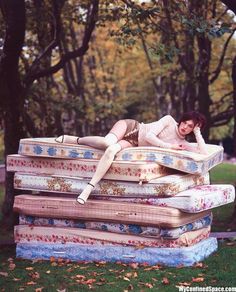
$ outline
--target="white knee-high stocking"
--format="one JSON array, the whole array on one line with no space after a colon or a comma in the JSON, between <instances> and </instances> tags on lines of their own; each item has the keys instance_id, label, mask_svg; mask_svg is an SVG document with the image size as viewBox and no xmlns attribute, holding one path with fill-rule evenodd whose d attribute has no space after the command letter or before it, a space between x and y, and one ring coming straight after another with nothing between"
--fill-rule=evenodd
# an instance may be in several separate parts
<instances>
[{"instance_id":1,"label":"white knee-high stocking","mask_svg":"<svg viewBox=\"0 0 236 292\"><path fill-rule=\"evenodd\" d=\"M102 179L110 167L112 163L114 160L115 155L121 150L121 146L117 143L108 147L99 162L96 170L90 182L83 191L77 198L77 202L81 204L84 204L92 191L94 186Z\"/></svg>"}]
</instances>

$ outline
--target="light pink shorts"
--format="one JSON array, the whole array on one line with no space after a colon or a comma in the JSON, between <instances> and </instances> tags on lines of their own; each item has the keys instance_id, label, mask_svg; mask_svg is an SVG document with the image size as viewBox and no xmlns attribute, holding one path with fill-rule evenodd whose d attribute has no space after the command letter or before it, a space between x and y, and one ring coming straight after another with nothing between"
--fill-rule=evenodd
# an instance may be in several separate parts
<instances>
[{"instance_id":1,"label":"light pink shorts","mask_svg":"<svg viewBox=\"0 0 236 292\"><path fill-rule=\"evenodd\" d=\"M110 133L114 134L117 138L120 145L122 149L129 147L134 147L138 146L138 138L139 126L139 122L135 120L131 119L123 119L125 120L120 120L114 124L114 125L110 131Z\"/></svg>"}]
</instances>

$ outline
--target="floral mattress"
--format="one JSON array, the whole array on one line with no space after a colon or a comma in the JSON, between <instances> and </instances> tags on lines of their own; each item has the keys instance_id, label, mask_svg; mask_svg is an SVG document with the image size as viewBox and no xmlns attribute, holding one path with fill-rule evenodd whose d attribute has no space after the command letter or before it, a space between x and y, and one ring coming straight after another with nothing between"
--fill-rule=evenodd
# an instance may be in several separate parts
<instances>
[{"instance_id":1,"label":"floral mattress","mask_svg":"<svg viewBox=\"0 0 236 292\"><path fill-rule=\"evenodd\" d=\"M7 171L14 172L19 172L40 174L44 174L85 178L91 178L93 175L97 167L98 161L92 160L77 160L63 159L41 158L18 155L12 154L14 155L8 155L7 160ZM147 163L140 161L133 162L122 161L118 162L114 162L104 177L104 179L115 180L146 182L156 178L175 173L177 172L173 170L162 166L154 162Z\"/></svg>"},{"instance_id":2,"label":"floral mattress","mask_svg":"<svg viewBox=\"0 0 236 292\"><path fill-rule=\"evenodd\" d=\"M161 238L141 237L136 235L122 234L115 233L97 230L81 229L77 228L47 227L23 225L17 225L14 229L14 239L16 243L24 243L28 242L37 243L49 243L53 244L57 243L61 243L65 244L70 243L76 243L88 245L105 245L103 244L112 245L119 245L134 246L138 247L142 246L155 247L177 247L190 246L195 244L204 239L209 237L210 230L210 226L197 230L187 232L181 235L178 239L173 239L165 240Z\"/></svg>"},{"instance_id":3,"label":"floral mattress","mask_svg":"<svg viewBox=\"0 0 236 292\"><path fill-rule=\"evenodd\" d=\"M141 184L134 182L107 180L102 180L93 190L92 194L97 195L128 197L163 196L174 196L178 193L196 185L209 184L209 173L202 175L197 175L180 173L161 177L153 180L151 180L147 183ZM45 175L20 173L16 172L14 178L14 188L16 189L51 192L78 194L84 189L89 181L89 179Z\"/></svg>"},{"instance_id":4,"label":"floral mattress","mask_svg":"<svg viewBox=\"0 0 236 292\"><path fill-rule=\"evenodd\" d=\"M124 149L116 155L116 161L127 161L131 162L133 161L156 162L162 165L175 169L189 173L194 173L196 174L205 173L223 160L223 147L216 145L207 144L209 155L203 155L187 151L174 150L157 147L132 147ZM71 144L59 143L55 142L55 138L26 138L20 140L18 154L32 156L57 158L76 159L86 159L99 160L104 152L91 147Z\"/></svg>"},{"instance_id":5,"label":"floral mattress","mask_svg":"<svg viewBox=\"0 0 236 292\"><path fill-rule=\"evenodd\" d=\"M235 196L235 187L232 185L225 184L227 185L206 185L196 186L187 190L181 192L172 197L166 198L149 197L139 198L108 197L100 196L90 196L93 198L103 200L128 202L161 206L177 208L185 212L195 213L221 206L230 203L234 202Z\"/></svg>"},{"instance_id":6,"label":"floral mattress","mask_svg":"<svg viewBox=\"0 0 236 292\"><path fill-rule=\"evenodd\" d=\"M19 225L41 226L62 227L80 228L84 229L97 230L117 233L126 234L137 235L141 236L168 239L177 239L183 234L187 232L197 230L206 227L210 226L212 222L212 214L203 217L192 222L176 228L166 228L146 226L134 224L115 223L105 222L88 221L72 219L64 219L48 218L38 217L20 214L19 219Z\"/></svg>"},{"instance_id":7,"label":"floral mattress","mask_svg":"<svg viewBox=\"0 0 236 292\"><path fill-rule=\"evenodd\" d=\"M85 205L78 204L73 198L41 196L23 195L15 196L15 199L13 208L15 212L21 213L27 215L32 215L42 217L73 219L81 219L93 221L102 221L126 223L136 223L148 226L161 226L170 228L174 227L178 227L188 223L190 223L205 216L210 214L210 212L206 211L194 214L185 213L175 208L163 207L141 204L121 202L115 202L99 200L88 200Z\"/></svg>"},{"instance_id":8,"label":"floral mattress","mask_svg":"<svg viewBox=\"0 0 236 292\"><path fill-rule=\"evenodd\" d=\"M216 238L210 237L208 239L202 240L196 244L188 247L172 248L166 248L148 247L138 248L134 246L114 245L89 245L73 243L64 244L60 243L50 244L52 243L18 243L16 249L16 257L30 260L37 259L41 259L48 260L52 257L56 259L60 258L64 259L68 259L72 261L82 261L91 262L96 261L116 262L118 261L124 263L145 263L151 265L161 264L167 266L191 266L198 262L203 260L216 251L218 247Z\"/></svg>"}]
</instances>

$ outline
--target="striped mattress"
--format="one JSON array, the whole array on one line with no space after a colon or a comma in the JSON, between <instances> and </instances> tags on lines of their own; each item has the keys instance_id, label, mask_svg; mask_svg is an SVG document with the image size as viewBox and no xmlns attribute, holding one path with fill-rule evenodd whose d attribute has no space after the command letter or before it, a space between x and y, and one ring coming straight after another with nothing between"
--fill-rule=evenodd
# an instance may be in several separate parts
<instances>
[{"instance_id":1,"label":"striped mattress","mask_svg":"<svg viewBox=\"0 0 236 292\"><path fill-rule=\"evenodd\" d=\"M209 211L205 211L194 214L185 213L175 208L154 206L150 205L121 202L115 202L99 200L88 200L86 205L80 205L72 198L25 195L19 195L15 197L13 210L21 214L43 217L73 219L80 219L94 221L105 221L112 222L141 224L147 226L160 226L169 228L182 226L182 225L190 223L207 215L211 215Z\"/></svg>"}]
</instances>

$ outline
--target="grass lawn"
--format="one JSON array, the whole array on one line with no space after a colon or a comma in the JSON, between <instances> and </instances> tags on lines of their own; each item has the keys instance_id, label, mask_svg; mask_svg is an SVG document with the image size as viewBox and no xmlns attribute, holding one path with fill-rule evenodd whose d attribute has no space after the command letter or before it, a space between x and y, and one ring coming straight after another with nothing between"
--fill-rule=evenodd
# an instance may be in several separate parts
<instances>
[{"instance_id":1,"label":"grass lawn","mask_svg":"<svg viewBox=\"0 0 236 292\"><path fill-rule=\"evenodd\" d=\"M131 265L106 263L100 262L91 264L85 263L74 263L61 260L56 261L52 259L52 262L21 260L15 258L15 246L11 246L1 247L0 260L0 291L35 291L39 292L44 291L104 291L150 291L179 291L177 286L205 287L209 286L220 287L236 287L236 241L232 238L231 240L219 241L219 248L217 252L212 255L202 263L198 263L195 267L181 268L168 268L160 266ZM228 183L236 185L236 165L222 164L211 170L211 183ZM232 215L234 208L234 204L228 204L228 205L213 209L214 216L213 231L225 231L229 228L228 223ZM0 205L3 198L3 189L0 185ZM2 237L2 230L1 228L0 241ZM12 236L12 231L7 235Z\"/></svg>"}]
</instances>

